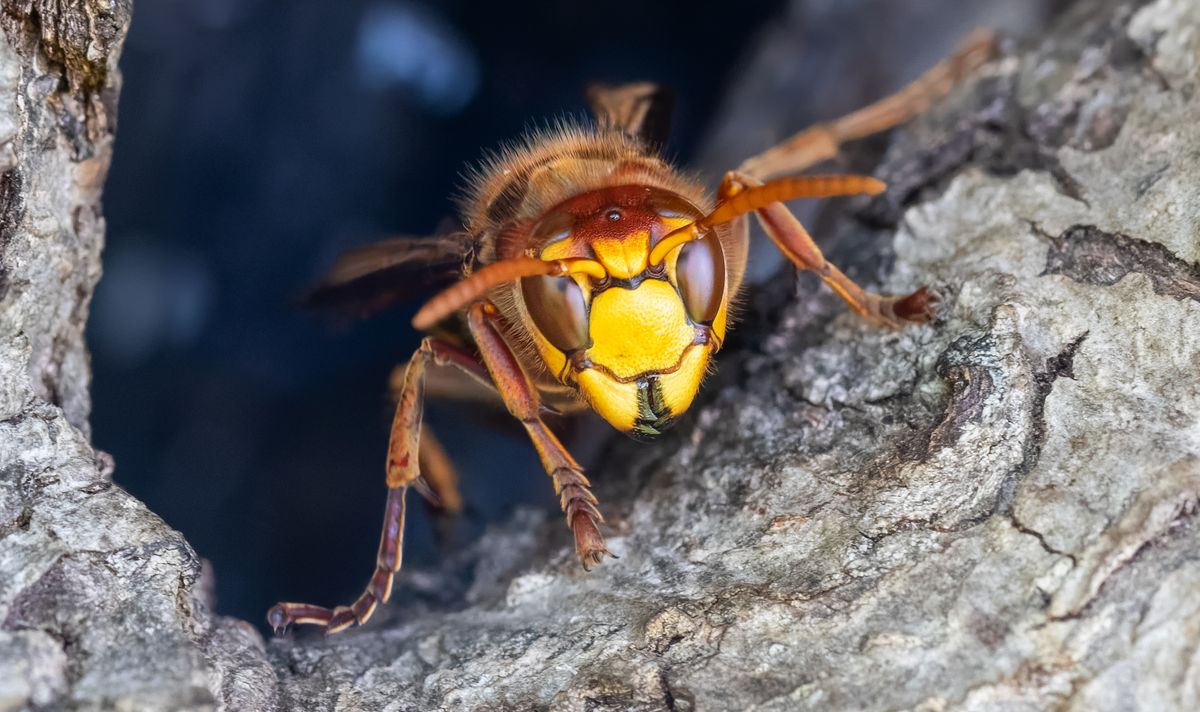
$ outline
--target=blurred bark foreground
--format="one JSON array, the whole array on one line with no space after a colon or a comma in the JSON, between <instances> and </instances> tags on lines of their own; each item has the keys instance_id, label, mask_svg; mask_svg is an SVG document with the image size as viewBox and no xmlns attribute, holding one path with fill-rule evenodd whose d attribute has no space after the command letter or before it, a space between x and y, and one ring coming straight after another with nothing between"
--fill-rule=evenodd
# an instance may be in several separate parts
<instances>
[{"instance_id":1,"label":"blurred bark foreground","mask_svg":"<svg viewBox=\"0 0 1200 712\"><path fill-rule=\"evenodd\" d=\"M266 646L248 624L209 615L197 591L199 560L181 537L117 487L86 437L88 369L81 334L102 243L99 191L111 152L118 50L129 16L128 3L6 3L0 45L0 633L0 708L393 710L1200 709L1200 531L1200 90L1200 6L1193 0L1090 4L1058 22L1036 46L999 60L945 104L897 134L879 173L893 188L830 229L873 236L895 256L883 286L897 291L930 282L947 297L944 319L931 327L884 334L866 327L823 294L780 306L769 329L738 358L727 358L720 391L678 435L656 446L625 449L596 477L620 558L584 575L558 522L515 521L488 534L469 555L476 562L465 608L414 616L410 582L398 585L392 621L327 639L293 638Z\"/></svg>"}]
</instances>

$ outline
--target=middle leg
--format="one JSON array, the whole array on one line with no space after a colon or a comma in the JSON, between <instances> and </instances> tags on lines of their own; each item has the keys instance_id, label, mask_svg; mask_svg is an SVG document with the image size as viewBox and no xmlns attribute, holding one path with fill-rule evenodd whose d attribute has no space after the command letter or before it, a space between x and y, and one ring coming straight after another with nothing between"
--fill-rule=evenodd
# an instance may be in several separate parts
<instances>
[{"instance_id":1,"label":"middle leg","mask_svg":"<svg viewBox=\"0 0 1200 712\"><path fill-rule=\"evenodd\" d=\"M924 286L904 297L884 296L865 290L827 260L808 232L787 206L779 202L773 202L755 211L760 223L772 241L796 267L814 272L858 314L874 324L896 328L908 323L923 323L931 318L938 298ZM719 201L726 202L746 189L763 185L762 181L741 173L731 172L726 175L719 190Z\"/></svg>"},{"instance_id":2,"label":"middle leg","mask_svg":"<svg viewBox=\"0 0 1200 712\"><path fill-rule=\"evenodd\" d=\"M268 611L268 621L279 635L291 624L308 624L323 626L326 633L335 633L355 624L363 624L370 618L378 606L387 602L392 594L394 578L401 566L407 490L412 487L429 496L432 490L439 490L439 500L447 507L461 506L460 501L446 501L458 495L452 474L429 469L425 474L435 476L432 486L424 480L418 463L429 463L429 454L421 437L425 389L425 375L428 364L470 368L474 357L451 344L427 336L405 368L390 435L386 465L387 502L374 571L363 593L353 603L332 608L305 603L281 602Z\"/></svg>"}]
</instances>

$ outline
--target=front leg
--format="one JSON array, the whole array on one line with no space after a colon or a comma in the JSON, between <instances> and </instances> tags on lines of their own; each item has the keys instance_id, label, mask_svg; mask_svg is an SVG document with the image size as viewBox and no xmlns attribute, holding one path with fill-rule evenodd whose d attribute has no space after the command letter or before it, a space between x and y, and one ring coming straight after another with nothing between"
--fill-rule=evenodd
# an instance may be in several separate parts
<instances>
[{"instance_id":1,"label":"front leg","mask_svg":"<svg viewBox=\"0 0 1200 712\"><path fill-rule=\"evenodd\" d=\"M502 336L498 311L490 302L483 301L472 304L468 312L468 323L483 360L509 412L524 425L544 467L551 477L568 525L573 533L577 553L586 570L598 564L606 554L611 556L597 527L604 520L597 508L597 500L590 490L590 483L584 475L582 469L541 418L541 402L539 394L514 353Z\"/></svg>"}]
</instances>

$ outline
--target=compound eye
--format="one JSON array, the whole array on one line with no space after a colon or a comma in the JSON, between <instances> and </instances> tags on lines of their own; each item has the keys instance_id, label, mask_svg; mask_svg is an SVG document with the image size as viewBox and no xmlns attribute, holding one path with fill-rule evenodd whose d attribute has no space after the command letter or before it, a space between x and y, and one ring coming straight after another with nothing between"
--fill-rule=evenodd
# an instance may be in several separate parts
<instances>
[{"instance_id":1,"label":"compound eye","mask_svg":"<svg viewBox=\"0 0 1200 712\"><path fill-rule=\"evenodd\" d=\"M725 263L722 249L716 236L711 233L703 238L686 243L681 248L675 266L676 279L679 291L688 314L693 321L699 323L709 323L714 320L720 308L725 288Z\"/></svg>"},{"instance_id":2,"label":"compound eye","mask_svg":"<svg viewBox=\"0 0 1200 712\"><path fill-rule=\"evenodd\" d=\"M544 337L556 348L566 354L590 346L587 306L582 290L572 277L535 276L522 278L521 286L524 302L535 325Z\"/></svg>"}]
</instances>

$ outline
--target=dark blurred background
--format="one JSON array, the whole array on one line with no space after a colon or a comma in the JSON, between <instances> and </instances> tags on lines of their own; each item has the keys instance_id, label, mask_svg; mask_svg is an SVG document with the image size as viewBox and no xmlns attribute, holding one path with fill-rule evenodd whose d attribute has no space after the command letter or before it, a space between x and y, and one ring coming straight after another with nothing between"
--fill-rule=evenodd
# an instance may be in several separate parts
<instances>
[{"instance_id":1,"label":"dark blurred background","mask_svg":"<svg viewBox=\"0 0 1200 712\"><path fill-rule=\"evenodd\" d=\"M116 457L116 479L175 527L215 566L218 610L259 622L268 606L283 598L329 604L349 602L370 574L383 505L383 461L391 410L385 386L388 373L418 342L407 324L411 307L338 330L292 305L343 248L397 234L431 232L452 212L461 170L487 149L557 116L585 114L581 90L586 81L652 79L674 87L678 102L669 156L703 164L711 174L815 119L829 118L916 76L977 23L1021 29L1038 20L1048 1L826 0L715 2L487 3L386 0L158 0L138 4L122 61L124 76L115 160L105 197L109 239L89 333L94 365L94 441ZM555 509L549 482L526 442L471 427L452 407L432 405L427 418L453 446L469 508L447 545L459 546L520 503ZM411 507L405 566L433 565L438 551L424 508ZM814 110L775 112L774 96L782 106L812 95Z\"/></svg>"}]
</instances>

